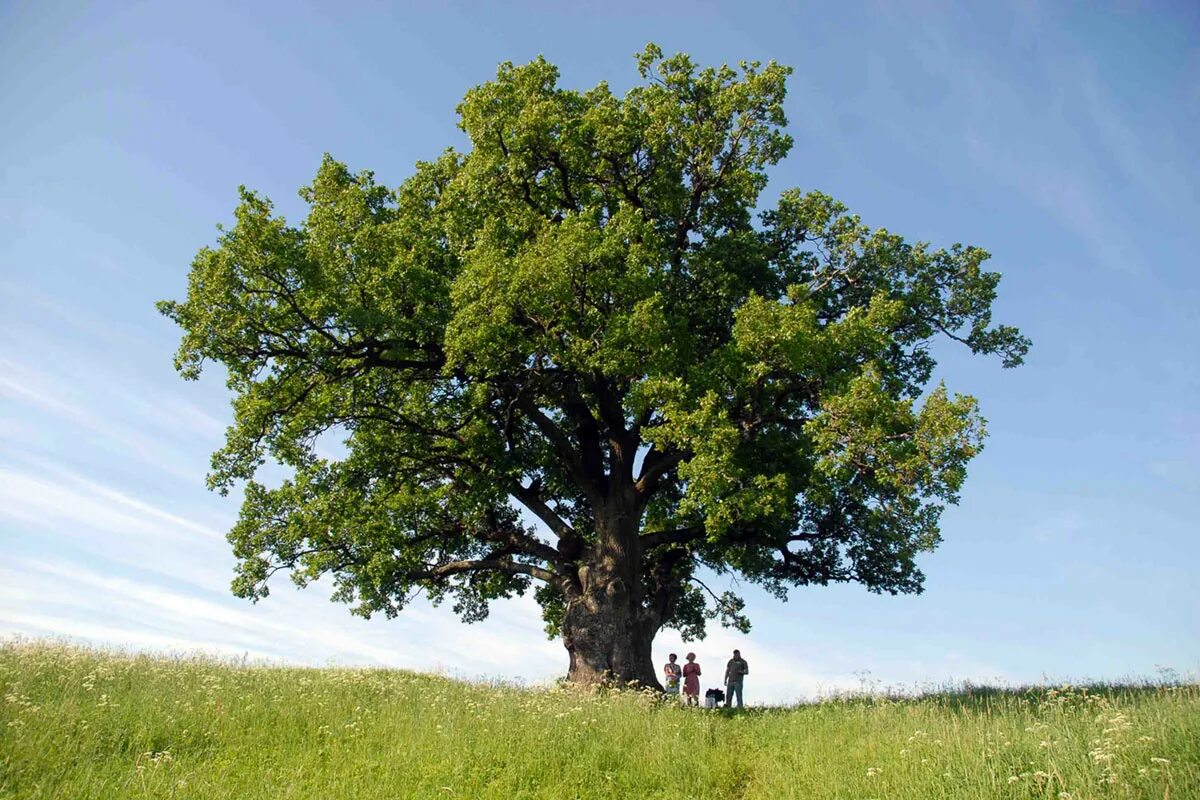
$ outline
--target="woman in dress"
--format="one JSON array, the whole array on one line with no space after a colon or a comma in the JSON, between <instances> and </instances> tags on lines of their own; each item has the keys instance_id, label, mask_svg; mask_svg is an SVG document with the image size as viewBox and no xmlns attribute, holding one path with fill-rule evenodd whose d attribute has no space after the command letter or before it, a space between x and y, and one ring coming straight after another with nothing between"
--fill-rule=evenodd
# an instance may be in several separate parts
<instances>
[{"instance_id":1,"label":"woman in dress","mask_svg":"<svg viewBox=\"0 0 1200 800\"><path fill-rule=\"evenodd\" d=\"M686 657L687 663L682 666L682 675L684 680L683 693L688 705L698 706L700 686L699 677L701 673L700 665L695 661L696 657L694 653L688 653Z\"/></svg>"}]
</instances>

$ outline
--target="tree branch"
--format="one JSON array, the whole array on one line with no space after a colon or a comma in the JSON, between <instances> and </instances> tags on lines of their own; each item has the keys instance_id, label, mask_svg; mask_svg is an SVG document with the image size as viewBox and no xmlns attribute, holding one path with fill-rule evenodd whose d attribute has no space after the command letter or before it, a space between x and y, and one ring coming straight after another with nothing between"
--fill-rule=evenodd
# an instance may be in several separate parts
<instances>
[{"instance_id":1,"label":"tree branch","mask_svg":"<svg viewBox=\"0 0 1200 800\"><path fill-rule=\"evenodd\" d=\"M549 150L549 158L559 172L565 199L570 209L576 211L580 211L580 206L570 188L567 167L563 161L560 153L554 150Z\"/></svg>"},{"instance_id":2,"label":"tree branch","mask_svg":"<svg viewBox=\"0 0 1200 800\"><path fill-rule=\"evenodd\" d=\"M522 529L515 527L505 527L486 532L475 537L480 540L496 543L502 545L501 549L491 555L512 554L528 555L550 563L561 561L561 555L557 550L529 535Z\"/></svg>"},{"instance_id":3,"label":"tree branch","mask_svg":"<svg viewBox=\"0 0 1200 800\"><path fill-rule=\"evenodd\" d=\"M505 558L485 558L474 560L462 560L445 563L424 571L414 571L407 574L413 579L441 580L455 575L483 571L496 571L514 575L527 575L549 583L555 579L554 573L536 565L515 561Z\"/></svg>"},{"instance_id":4,"label":"tree branch","mask_svg":"<svg viewBox=\"0 0 1200 800\"><path fill-rule=\"evenodd\" d=\"M653 444L643 460L641 472L635 484L635 489L641 497L646 498L656 489L659 479L682 461L686 455L682 452L677 450L660 450Z\"/></svg>"},{"instance_id":5,"label":"tree branch","mask_svg":"<svg viewBox=\"0 0 1200 800\"><path fill-rule=\"evenodd\" d=\"M519 407L526 416L551 443L560 457L566 464L569 472L583 492L595 501L601 499L600 486L585 466L580 453L560 427L532 400L522 395L517 400Z\"/></svg>"},{"instance_id":6,"label":"tree branch","mask_svg":"<svg viewBox=\"0 0 1200 800\"><path fill-rule=\"evenodd\" d=\"M654 548L669 544L684 544L701 539L705 534L704 526L690 526L688 527L645 533L641 538L643 550L647 552Z\"/></svg>"},{"instance_id":7,"label":"tree branch","mask_svg":"<svg viewBox=\"0 0 1200 800\"><path fill-rule=\"evenodd\" d=\"M544 502L535 487L524 487L518 482L513 490L513 496L547 525L556 535L560 539L574 538L578 537L577 532L560 517L549 505Z\"/></svg>"}]
</instances>

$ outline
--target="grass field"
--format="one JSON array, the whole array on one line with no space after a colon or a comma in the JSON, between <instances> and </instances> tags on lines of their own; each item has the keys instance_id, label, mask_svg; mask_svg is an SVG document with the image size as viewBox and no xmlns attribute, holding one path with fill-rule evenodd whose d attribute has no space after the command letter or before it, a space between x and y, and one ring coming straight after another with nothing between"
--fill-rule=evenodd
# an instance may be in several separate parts
<instances>
[{"instance_id":1,"label":"grass field","mask_svg":"<svg viewBox=\"0 0 1200 800\"><path fill-rule=\"evenodd\" d=\"M133 657L35 641L0 644L0 798L222 798L676 798L842 798L892 800L939 798L1175 798L1200 798L1200 686L1187 685L1085 687L1002 691L975 689L905 699L845 698L792 708L727 713L665 706L644 694L522 689L473 684L396 670L310 669L245 665L200 658Z\"/></svg>"}]
</instances>

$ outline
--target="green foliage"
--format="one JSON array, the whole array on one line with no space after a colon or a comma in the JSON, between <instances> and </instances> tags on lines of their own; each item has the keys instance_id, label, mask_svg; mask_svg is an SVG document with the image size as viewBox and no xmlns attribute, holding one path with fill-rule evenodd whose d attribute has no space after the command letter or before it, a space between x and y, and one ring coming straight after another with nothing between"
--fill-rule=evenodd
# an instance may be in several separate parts
<instances>
[{"instance_id":1,"label":"green foliage","mask_svg":"<svg viewBox=\"0 0 1200 800\"><path fill-rule=\"evenodd\" d=\"M295 798L649 798L764 799L797 798L973 798L1102 800L1200 797L1200 688L1195 684L1013 690L976 688L911 698L847 697L794 708L753 709L733 714L661 704L645 693L607 693L470 684L398 670L265 667L192 658L132 658L57 646L0 645L0 797L27 800L71 798L210 798L248 800Z\"/></svg>"},{"instance_id":2,"label":"green foliage","mask_svg":"<svg viewBox=\"0 0 1200 800\"><path fill-rule=\"evenodd\" d=\"M327 157L303 197L311 211L299 225L287 224L265 199L243 188L234 224L193 261L186 301L159 305L185 331L175 364L185 378L196 378L207 361L224 367L234 399L234 422L212 464L211 485L221 491L246 480L246 500L230 538L240 564L234 591L251 599L267 595L269 576L282 569L302 584L327 573L357 613L397 613L415 592L451 597L467 620L485 616L488 601L539 585L550 632L559 631L565 606L587 591L580 567L628 552L645 623L700 635L711 614L745 627L735 597L706 605L693 580L697 566L733 571L782 595L789 586L855 580L878 592L920 591L916 555L937 545L942 507L957 500L967 463L981 448L985 428L973 399L928 386L935 366L929 343L942 335L1016 366L1030 344L1013 328L990 321L999 274L982 270L988 253L958 244L941 250L866 226L825 194L790 191L754 220L767 173L791 148L782 106L789 69L773 63L705 68L651 45L636 59L642 82L619 98L603 83L583 93L559 87L557 69L543 59L501 66L494 80L471 89L457 109L471 149L424 163L395 191ZM254 481L267 459L288 466L293 476L274 488ZM315 444L325 435L344 436L345 458L322 459ZM546 529L530 529L514 511L514 499L541 520Z\"/></svg>"}]
</instances>

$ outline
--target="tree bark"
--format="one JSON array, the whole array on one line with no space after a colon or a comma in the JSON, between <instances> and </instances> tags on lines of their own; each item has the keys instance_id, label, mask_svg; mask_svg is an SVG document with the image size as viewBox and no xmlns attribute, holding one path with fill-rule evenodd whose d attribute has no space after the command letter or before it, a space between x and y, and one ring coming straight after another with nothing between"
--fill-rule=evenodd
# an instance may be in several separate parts
<instances>
[{"instance_id":1,"label":"tree bark","mask_svg":"<svg viewBox=\"0 0 1200 800\"><path fill-rule=\"evenodd\" d=\"M658 626L643 604L640 574L641 547L637 533L638 515L632 502L608 505L599 517L596 544L586 564L578 568L576 580L566 590L567 603L562 624L563 641L569 655L568 680L584 684L635 684L661 689L653 663L651 648Z\"/></svg>"},{"instance_id":2,"label":"tree bark","mask_svg":"<svg viewBox=\"0 0 1200 800\"><path fill-rule=\"evenodd\" d=\"M641 608L617 594L608 596L604 588L590 594L568 599L562 627L563 638L569 657L568 679L573 682L587 684L613 683L620 684L636 683L641 686L661 688L653 665L651 648L656 631L647 626Z\"/></svg>"},{"instance_id":3,"label":"tree bark","mask_svg":"<svg viewBox=\"0 0 1200 800\"><path fill-rule=\"evenodd\" d=\"M583 684L633 684L661 689L653 664L651 649L655 631L650 631L641 623L639 609L632 609L617 603L604 603L598 607L582 600L574 603L569 601L563 624L564 643L569 655L568 680Z\"/></svg>"}]
</instances>

